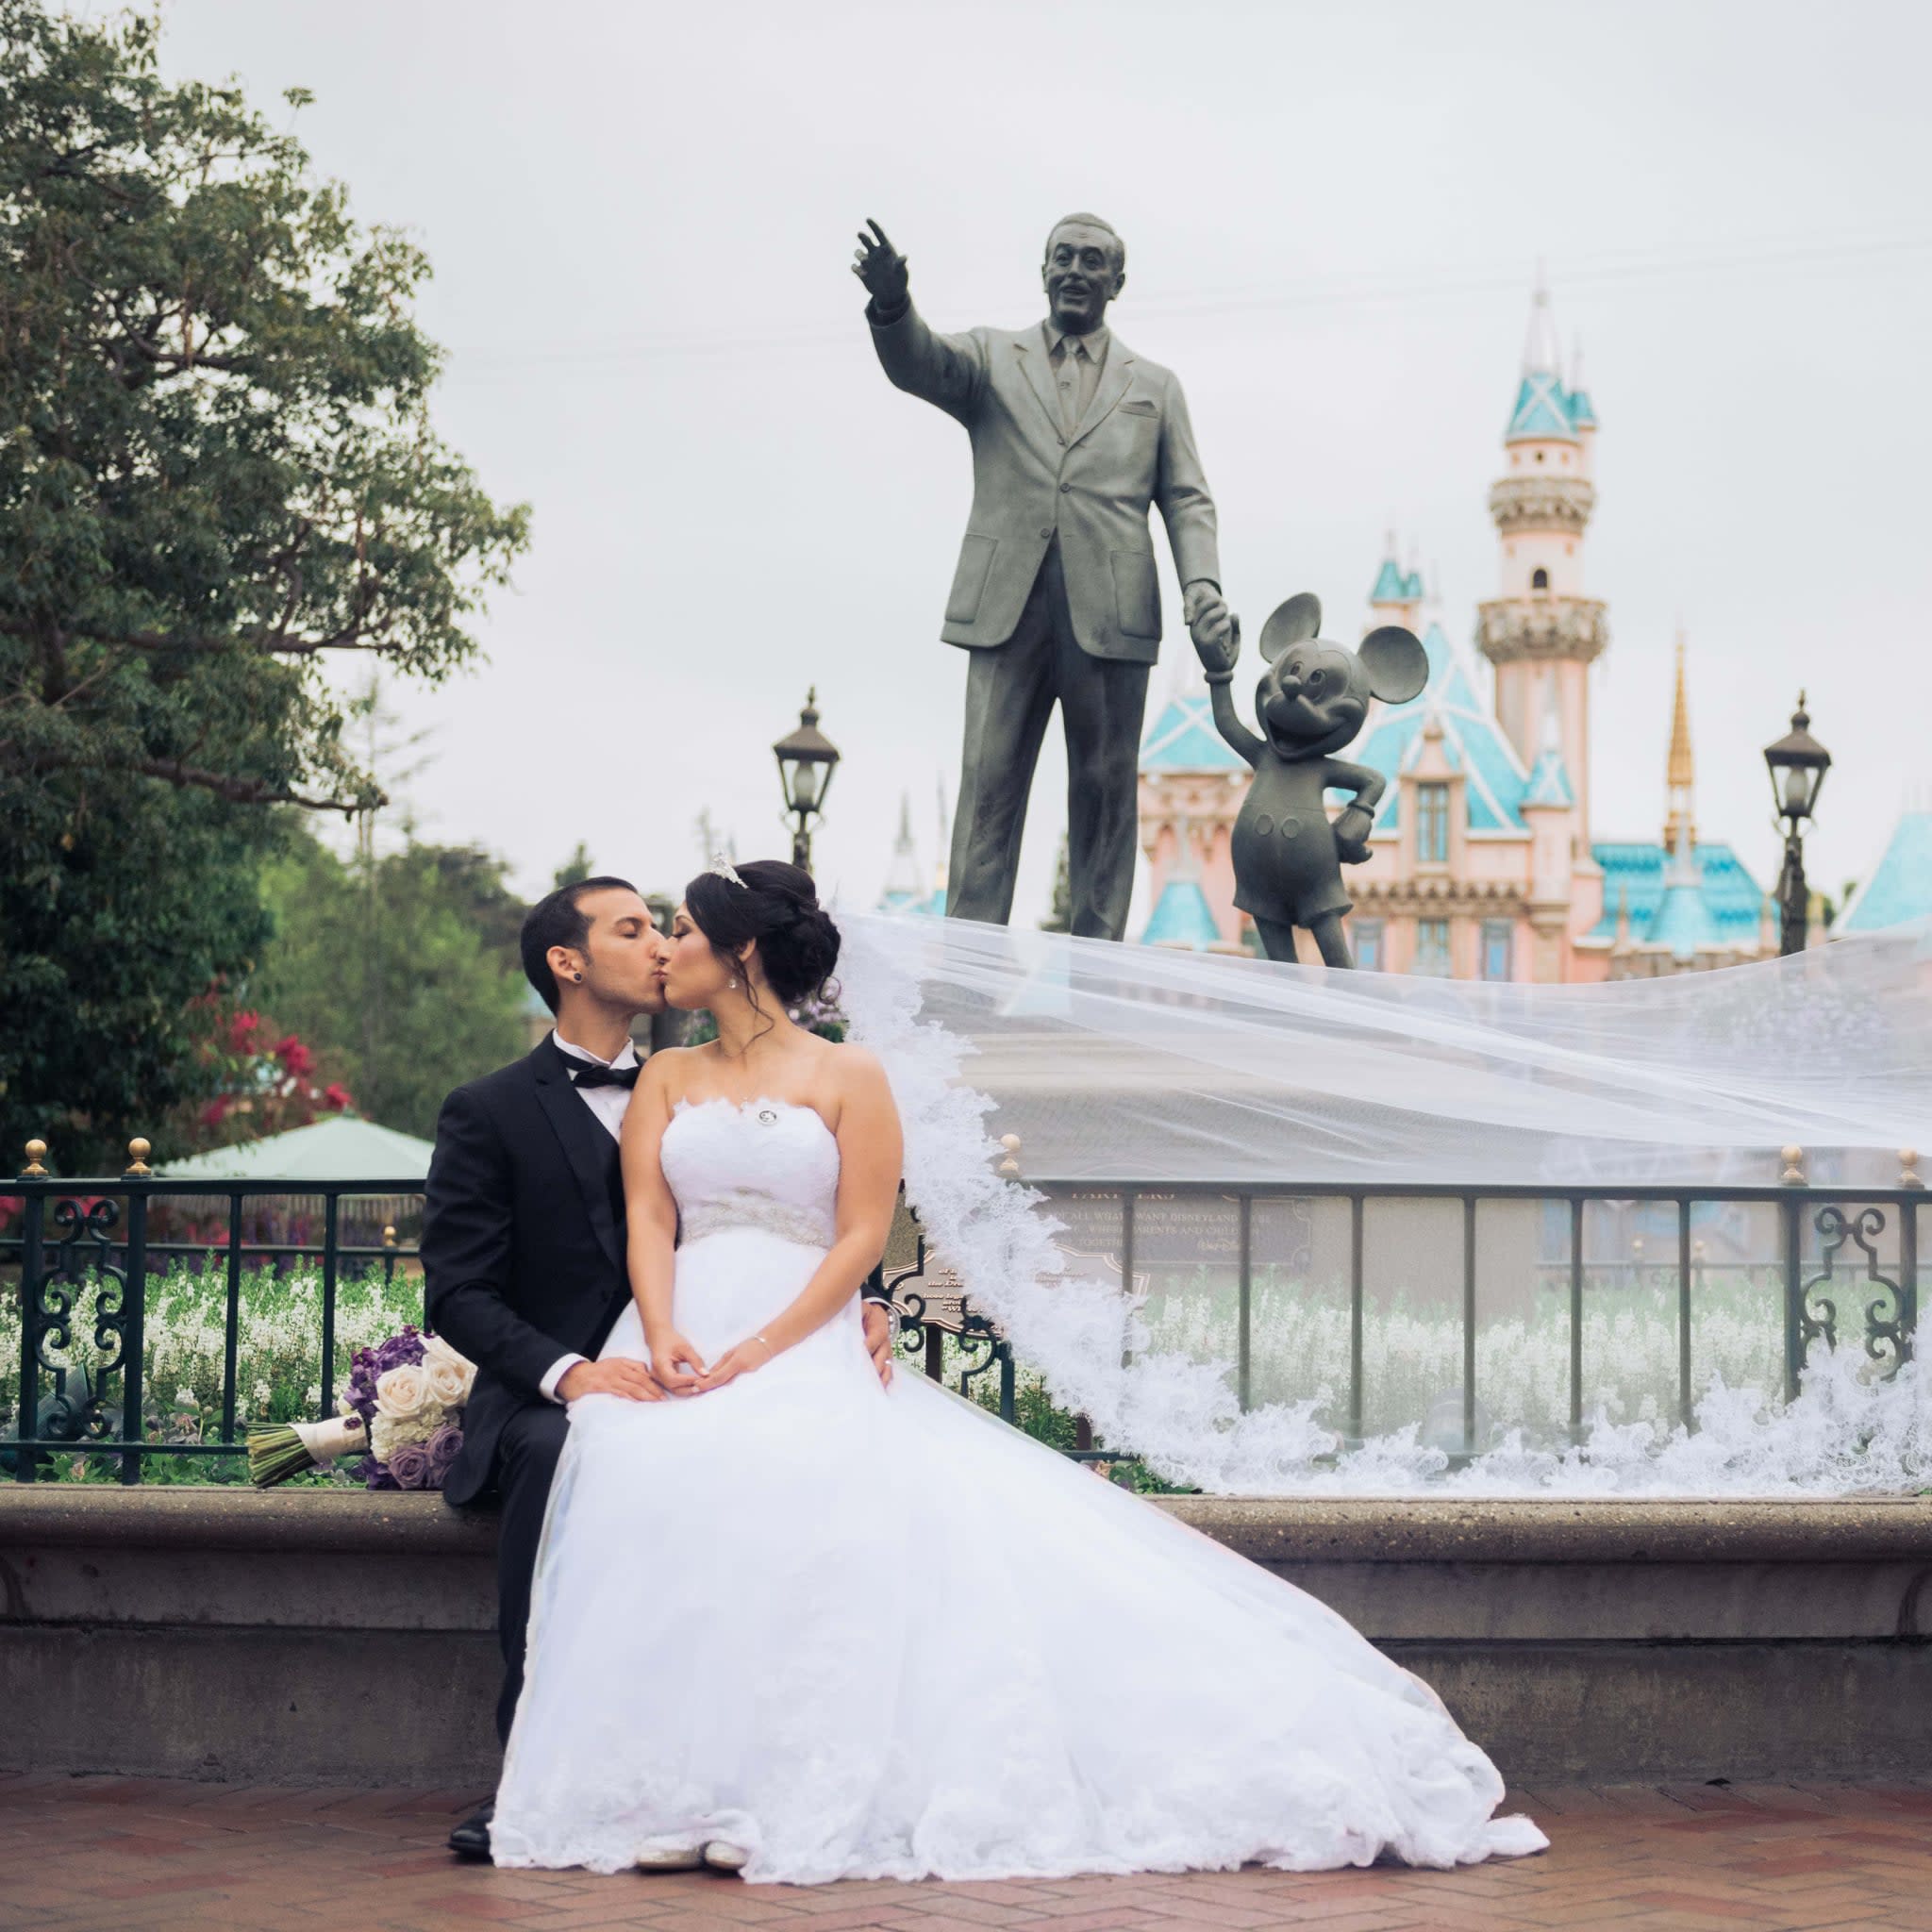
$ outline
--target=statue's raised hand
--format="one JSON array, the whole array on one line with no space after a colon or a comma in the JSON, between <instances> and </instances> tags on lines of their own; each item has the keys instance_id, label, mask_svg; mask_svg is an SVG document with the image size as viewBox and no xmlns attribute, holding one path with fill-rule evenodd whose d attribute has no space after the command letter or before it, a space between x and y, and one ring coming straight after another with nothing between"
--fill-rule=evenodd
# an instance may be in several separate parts
<instances>
[{"instance_id":1,"label":"statue's raised hand","mask_svg":"<svg viewBox=\"0 0 1932 1932\"><path fill-rule=\"evenodd\" d=\"M860 230L852 269L880 310L891 312L903 308L909 298L909 283L907 259L896 251L875 220L868 220L869 233Z\"/></svg>"}]
</instances>

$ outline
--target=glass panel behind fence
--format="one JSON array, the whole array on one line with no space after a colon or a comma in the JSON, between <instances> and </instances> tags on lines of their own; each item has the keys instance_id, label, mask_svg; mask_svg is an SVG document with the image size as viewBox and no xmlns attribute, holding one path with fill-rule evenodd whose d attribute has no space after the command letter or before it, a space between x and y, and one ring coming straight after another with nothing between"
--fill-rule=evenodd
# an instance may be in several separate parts
<instances>
[{"instance_id":1,"label":"glass panel behind fence","mask_svg":"<svg viewBox=\"0 0 1932 1932\"><path fill-rule=\"evenodd\" d=\"M1727 1389L1761 1391L1766 1401L1777 1401L1782 1391L1784 1312L1783 1214L1778 1204L1770 1202L1694 1203L1691 1210L1690 1394L1693 1407L1720 1378Z\"/></svg>"},{"instance_id":2,"label":"glass panel behind fence","mask_svg":"<svg viewBox=\"0 0 1932 1932\"><path fill-rule=\"evenodd\" d=\"M1427 1438L1460 1434L1463 1383L1463 1208L1459 1200L1429 1199L1371 1199L1365 1203L1363 1225L1363 1432L1371 1437L1417 1424Z\"/></svg>"},{"instance_id":3,"label":"glass panel behind fence","mask_svg":"<svg viewBox=\"0 0 1932 1932\"><path fill-rule=\"evenodd\" d=\"M1250 1243L1253 1261L1251 1336L1251 1394L1254 1405L1321 1399L1316 1413L1324 1425L1340 1432L1348 1429L1351 1348L1350 1305L1352 1209L1347 1199L1328 1196L1261 1196L1253 1203Z\"/></svg>"},{"instance_id":4,"label":"glass panel behind fence","mask_svg":"<svg viewBox=\"0 0 1932 1932\"><path fill-rule=\"evenodd\" d=\"M1491 1200L1476 1204L1474 1451L1492 1447L1508 1430L1521 1429L1531 1441L1545 1441L1562 1429L1568 1418L1570 1372L1568 1270L1569 1219L1565 1203L1536 1200Z\"/></svg>"},{"instance_id":5,"label":"glass panel behind fence","mask_svg":"<svg viewBox=\"0 0 1932 1932\"><path fill-rule=\"evenodd\" d=\"M1183 1353L1195 1360L1237 1363L1241 1353L1241 1208L1234 1196L1141 1192L1135 1203L1133 1236L1134 1286L1152 1349Z\"/></svg>"}]
</instances>

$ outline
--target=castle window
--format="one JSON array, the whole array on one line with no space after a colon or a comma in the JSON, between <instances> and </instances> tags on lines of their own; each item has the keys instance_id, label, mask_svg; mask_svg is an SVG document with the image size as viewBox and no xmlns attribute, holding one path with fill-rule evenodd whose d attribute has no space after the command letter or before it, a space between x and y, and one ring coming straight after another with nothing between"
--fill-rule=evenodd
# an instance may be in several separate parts
<instances>
[{"instance_id":1,"label":"castle window","mask_svg":"<svg viewBox=\"0 0 1932 1932\"><path fill-rule=\"evenodd\" d=\"M1356 921L1353 936L1356 963L1358 970L1382 971L1385 964L1383 922L1377 921Z\"/></svg>"},{"instance_id":2,"label":"castle window","mask_svg":"<svg viewBox=\"0 0 1932 1932\"><path fill-rule=\"evenodd\" d=\"M1442 783L1423 783L1417 787L1417 858L1419 862L1428 864L1446 863L1449 856L1449 787Z\"/></svg>"},{"instance_id":3,"label":"castle window","mask_svg":"<svg viewBox=\"0 0 1932 1932\"><path fill-rule=\"evenodd\" d=\"M1531 590L1536 591L1546 591L1549 587L1549 575L1546 568L1540 566L1533 570L1531 577Z\"/></svg>"},{"instance_id":4,"label":"castle window","mask_svg":"<svg viewBox=\"0 0 1932 1932\"><path fill-rule=\"evenodd\" d=\"M1507 980L1510 978L1512 928L1507 921L1484 921L1481 929L1480 976L1487 980Z\"/></svg>"},{"instance_id":5,"label":"castle window","mask_svg":"<svg viewBox=\"0 0 1932 1932\"><path fill-rule=\"evenodd\" d=\"M1424 919L1417 923L1416 950L1413 971L1416 974L1425 976L1449 976L1451 973L1450 945L1450 922L1445 919Z\"/></svg>"}]
</instances>

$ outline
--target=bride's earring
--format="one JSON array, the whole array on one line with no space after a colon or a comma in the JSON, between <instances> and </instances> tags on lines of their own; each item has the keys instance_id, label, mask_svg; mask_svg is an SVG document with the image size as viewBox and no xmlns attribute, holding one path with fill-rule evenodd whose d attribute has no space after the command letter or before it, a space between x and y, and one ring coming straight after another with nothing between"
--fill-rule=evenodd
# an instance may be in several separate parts
<instances>
[{"instance_id":1,"label":"bride's earring","mask_svg":"<svg viewBox=\"0 0 1932 1932\"><path fill-rule=\"evenodd\" d=\"M733 991L737 990L738 982L735 976L728 979L728 988Z\"/></svg>"}]
</instances>

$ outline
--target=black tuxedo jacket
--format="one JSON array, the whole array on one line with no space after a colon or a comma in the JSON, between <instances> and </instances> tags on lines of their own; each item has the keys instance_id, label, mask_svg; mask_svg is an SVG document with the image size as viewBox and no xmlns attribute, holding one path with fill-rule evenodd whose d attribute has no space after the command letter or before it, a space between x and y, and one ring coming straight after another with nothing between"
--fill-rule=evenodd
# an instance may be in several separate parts
<instances>
[{"instance_id":1,"label":"black tuxedo jacket","mask_svg":"<svg viewBox=\"0 0 1932 1932\"><path fill-rule=\"evenodd\" d=\"M567 1352L595 1357L628 1296L624 1201L617 1142L573 1089L564 1057L548 1037L525 1058L452 1092L441 1108L426 1184L421 1252L427 1324L477 1365L478 1373L464 1416L464 1441L442 1492L451 1505L468 1504L493 1487L496 1445L506 1419L523 1405L543 1401L540 1378Z\"/></svg>"}]
</instances>

